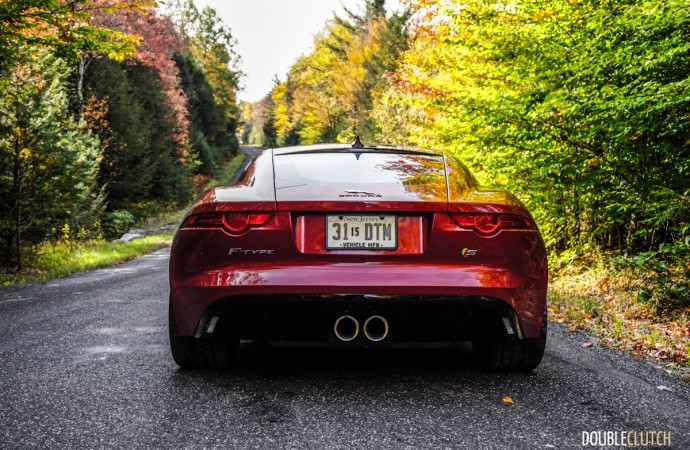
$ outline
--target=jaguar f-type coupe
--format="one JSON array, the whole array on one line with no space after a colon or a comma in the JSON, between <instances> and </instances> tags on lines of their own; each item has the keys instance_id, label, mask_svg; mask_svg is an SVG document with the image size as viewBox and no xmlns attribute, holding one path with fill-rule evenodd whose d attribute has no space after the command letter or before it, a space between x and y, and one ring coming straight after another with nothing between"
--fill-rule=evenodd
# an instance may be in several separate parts
<instances>
[{"instance_id":1,"label":"jaguar f-type coupe","mask_svg":"<svg viewBox=\"0 0 690 450\"><path fill-rule=\"evenodd\" d=\"M547 330L546 311L547 265L544 244L533 218L521 202L505 190L481 187L463 164L448 153L405 147L364 145L357 139L354 144L333 144L271 149L263 151L250 163L234 185L211 188L190 207L174 237L169 268L170 282L169 332L173 359L182 368L225 368L235 360L240 340L330 343L334 346L386 347L402 344L470 341L478 364L488 370L530 371L539 365L544 351Z\"/></svg>"}]
</instances>

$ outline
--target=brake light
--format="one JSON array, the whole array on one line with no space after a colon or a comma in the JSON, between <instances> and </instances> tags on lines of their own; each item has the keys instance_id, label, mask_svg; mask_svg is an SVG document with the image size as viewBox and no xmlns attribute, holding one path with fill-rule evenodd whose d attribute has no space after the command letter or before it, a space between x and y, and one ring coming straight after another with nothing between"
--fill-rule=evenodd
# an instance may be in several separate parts
<instances>
[{"instance_id":1,"label":"brake light","mask_svg":"<svg viewBox=\"0 0 690 450\"><path fill-rule=\"evenodd\" d=\"M223 223L226 228L229 231L233 233L239 233L249 228L250 218L250 214L243 212L234 212L236 213L223 214Z\"/></svg>"},{"instance_id":2,"label":"brake light","mask_svg":"<svg viewBox=\"0 0 690 450\"><path fill-rule=\"evenodd\" d=\"M472 229L479 234L485 236L491 236L504 229L517 230L537 229L534 223L531 219L516 215L510 214L472 213L450 213L451 217L456 224L461 228L468 229Z\"/></svg>"},{"instance_id":3,"label":"brake light","mask_svg":"<svg viewBox=\"0 0 690 450\"><path fill-rule=\"evenodd\" d=\"M223 218L221 214L212 213L210 214L203 214L191 216L187 219L183 225L183 227L211 227L222 226Z\"/></svg>"},{"instance_id":4,"label":"brake light","mask_svg":"<svg viewBox=\"0 0 690 450\"><path fill-rule=\"evenodd\" d=\"M183 223L182 228L222 228L231 234L242 234L250 228L259 227L265 225L273 217L273 212L229 212L227 213L217 212L205 213L191 216Z\"/></svg>"}]
</instances>

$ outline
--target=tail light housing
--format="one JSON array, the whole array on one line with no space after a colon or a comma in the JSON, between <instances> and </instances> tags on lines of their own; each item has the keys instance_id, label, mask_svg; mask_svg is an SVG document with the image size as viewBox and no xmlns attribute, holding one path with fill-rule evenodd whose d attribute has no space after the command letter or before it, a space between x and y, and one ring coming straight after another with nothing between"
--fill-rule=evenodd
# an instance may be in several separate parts
<instances>
[{"instance_id":1,"label":"tail light housing","mask_svg":"<svg viewBox=\"0 0 690 450\"><path fill-rule=\"evenodd\" d=\"M451 218L460 228L473 230L480 235L485 236L491 236L496 234L501 230L536 230L536 224L529 218L511 214L479 213L451 213Z\"/></svg>"},{"instance_id":2,"label":"tail light housing","mask_svg":"<svg viewBox=\"0 0 690 450\"><path fill-rule=\"evenodd\" d=\"M273 212L214 212L210 213L205 213L189 216L183 223L181 228L221 228L230 234L235 235L244 233L251 228L260 227L268 223L274 214Z\"/></svg>"}]
</instances>

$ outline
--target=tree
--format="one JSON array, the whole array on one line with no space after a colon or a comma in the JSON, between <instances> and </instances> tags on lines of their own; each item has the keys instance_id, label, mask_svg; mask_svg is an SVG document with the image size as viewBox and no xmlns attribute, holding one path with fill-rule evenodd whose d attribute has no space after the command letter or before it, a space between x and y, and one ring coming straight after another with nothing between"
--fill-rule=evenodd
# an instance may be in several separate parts
<instances>
[{"instance_id":1,"label":"tree","mask_svg":"<svg viewBox=\"0 0 690 450\"><path fill-rule=\"evenodd\" d=\"M542 226L549 247L556 252L598 248L635 252L687 239L690 219L689 139L690 118L685 113L690 105L687 26L690 22L690 11L684 1L608 2L604 3L524 0L507 5L483 0L470 0L460 5L442 0L415 0L414 38L398 69L388 77L393 82L384 94L377 121L383 124L404 116L408 139L414 143L449 148L470 164L486 182L506 184L528 202Z\"/></svg>"},{"instance_id":2,"label":"tree","mask_svg":"<svg viewBox=\"0 0 690 450\"><path fill-rule=\"evenodd\" d=\"M215 133L215 141L212 146L215 160L223 160L236 152L238 148L238 144L235 134L239 125L239 114L236 95L242 73L239 67L240 59L235 50L236 42L230 30L222 21L214 9L207 6L202 11L198 10L192 1L186 1L182 0L172 5L169 12L179 31L189 42L191 55L202 69L212 90L217 110L221 118L221 122Z\"/></svg>"},{"instance_id":3,"label":"tree","mask_svg":"<svg viewBox=\"0 0 690 450\"><path fill-rule=\"evenodd\" d=\"M187 115L187 98L180 86L179 77L179 70L174 59L174 55L187 51L186 41L178 34L170 18L159 16L153 7L131 9L117 10L115 15L112 8L101 8L93 17L96 23L106 25L129 35L137 34L141 37L136 52L131 58L147 66L155 69L159 75L166 104L169 108L168 119L174 126L172 138L177 145L182 158L186 157L186 148L189 143L189 123ZM108 5L109 0L95 0Z\"/></svg>"},{"instance_id":4,"label":"tree","mask_svg":"<svg viewBox=\"0 0 690 450\"><path fill-rule=\"evenodd\" d=\"M109 141L104 149L99 180L106 190L109 210L127 209L134 203L150 200L171 201L183 204L191 198L191 185L187 178L189 170L179 155L179 143L175 141L175 122L169 120L172 112L167 104L160 76L155 69L136 61L121 63L105 59L98 59L91 64L87 77L86 89L93 94L97 101L106 101L108 106L106 116L109 125L106 130L101 130L101 138Z\"/></svg>"},{"instance_id":5,"label":"tree","mask_svg":"<svg viewBox=\"0 0 690 450\"><path fill-rule=\"evenodd\" d=\"M407 46L406 12L387 17L383 0L366 0L360 14L347 10L345 18L335 17L315 39L313 52L302 57L291 67L286 80L275 85L271 94L273 110L271 115L276 132L277 145L304 144L327 141L341 141L354 139L355 135L360 135L363 139L371 141L379 134L379 127L374 117L374 98L388 83L385 73L396 69L398 56Z\"/></svg>"},{"instance_id":6,"label":"tree","mask_svg":"<svg viewBox=\"0 0 690 450\"><path fill-rule=\"evenodd\" d=\"M15 65L8 74L9 87L0 92L0 212L0 242L5 267L15 266L18 270L22 267L23 247L44 239L52 227L60 227L67 222L73 225L86 224L97 217L103 202L95 185L99 160L98 139L87 130L84 121L74 119L69 113L65 79L69 73L65 62L45 50L21 47L15 57Z\"/></svg>"},{"instance_id":7,"label":"tree","mask_svg":"<svg viewBox=\"0 0 690 450\"><path fill-rule=\"evenodd\" d=\"M213 90L203 70L197 62L189 53L178 53L173 57L180 73L180 85L186 95L189 118L191 124L190 132L192 136L191 147L193 154L198 155L201 162L200 171L204 174L209 175L214 167L215 155L223 152L216 148L224 142L223 129L223 121L221 112L215 101Z\"/></svg>"},{"instance_id":8,"label":"tree","mask_svg":"<svg viewBox=\"0 0 690 450\"><path fill-rule=\"evenodd\" d=\"M65 1L59 0L14 0L0 2L0 68L9 66L15 52L23 45L53 48L57 55L71 59L75 59L80 51L90 51L120 60L135 53L136 45L140 40L136 35L129 35L106 27L93 24L91 20L95 10L106 10L110 12L151 7L156 4L154 0L129 0L125 1L111 0L106 1L80 0Z\"/></svg>"}]
</instances>

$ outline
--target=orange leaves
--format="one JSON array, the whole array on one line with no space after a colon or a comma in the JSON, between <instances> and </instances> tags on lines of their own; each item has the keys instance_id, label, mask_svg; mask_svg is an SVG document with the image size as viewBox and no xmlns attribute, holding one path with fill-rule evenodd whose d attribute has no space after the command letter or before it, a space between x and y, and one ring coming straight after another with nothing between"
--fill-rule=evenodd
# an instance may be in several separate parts
<instances>
[{"instance_id":1,"label":"orange leaves","mask_svg":"<svg viewBox=\"0 0 690 450\"><path fill-rule=\"evenodd\" d=\"M442 1L438 0L406 0L405 3L414 13L411 20L411 29L417 38L428 38L432 36L439 37L441 33L439 33L439 26L446 20L441 13L442 7Z\"/></svg>"},{"instance_id":2,"label":"orange leaves","mask_svg":"<svg viewBox=\"0 0 690 450\"><path fill-rule=\"evenodd\" d=\"M109 13L115 14L119 12L127 10L134 11L144 11L149 10L158 6L158 2L155 0L88 0L86 3L101 9Z\"/></svg>"},{"instance_id":3,"label":"orange leaves","mask_svg":"<svg viewBox=\"0 0 690 450\"><path fill-rule=\"evenodd\" d=\"M0 51L4 52L14 44L38 45L56 49L63 55L76 56L79 52L87 49L96 53L107 55L110 59L121 60L135 53L136 47L141 41L138 36L114 29L110 24L99 24L96 18L99 14L106 14L110 11L119 13L132 10L142 11L151 9L156 5L156 1L148 0L115 1L111 0L84 0L69 2L58 0L13 0L11 7L3 7L0 12L2 17L0 24L4 31L0 39Z\"/></svg>"},{"instance_id":4,"label":"orange leaves","mask_svg":"<svg viewBox=\"0 0 690 450\"><path fill-rule=\"evenodd\" d=\"M94 4L97 8L92 17L95 23L112 28L122 34L130 45L107 54L109 58L121 61L126 57L133 57L143 64L153 68L159 73L167 106L172 110L170 120L176 125L173 140L184 148L189 142L189 121L187 115L187 98L178 83L179 71L173 59L173 54L186 50L186 44L176 31L175 27L169 18L159 16L152 7L156 3L148 0L116 1L107 0L94 0Z\"/></svg>"},{"instance_id":5,"label":"orange leaves","mask_svg":"<svg viewBox=\"0 0 690 450\"><path fill-rule=\"evenodd\" d=\"M100 147L103 148L107 147L111 139L109 131L110 124L107 118L108 107L106 98L99 100L93 95L91 95L84 104L83 117L87 124L87 128L96 134L100 140Z\"/></svg>"},{"instance_id":6,"label":"orange leaves","mask_svg":"<svg viewBox=\"0 0 690 450\"><path fill-rule=\"evenodd\" d=\"M675 348L674 351L673 356L673 360L677 363L683 363L683 362L688 360L688 354L687 350L680 348Z\"/></svg>"},{"instance_id":7,"label":"orange leaves","mask_svg":"<svg viewBox=\"0 0 690 450\"><path fill-rule=\"evenodd\" d=\"M388 74L388 79L391 83L394 86L402 93L414 97L419 97L431 99L438 98L442 98L447 95L446 91L436 88L421 80L412 81L404 77L404 73L396 72L397 73Z\"/></svg>"},{"instance_id":8,"label":"orange leaves","mask_svg":"<svg viewBox=\"0 0 690 450\"><path fill-rule=\"evenodd\" d=\"M629 295L641 281L631 272L620 271L614 272L591 261L593 268L577 273L562 273L551 281L549 296L551 303L549 307L550 319L567 325L572 333L582 327L590 329L601 338L599 345L626 351L637 357L653 358L667 363L688 367L690 346L689 308L666 315L650 311L650 306L637 301L634 295ZM589 347L589 342L585 342L582 346Z\"/></svg>"}]
</instances>

